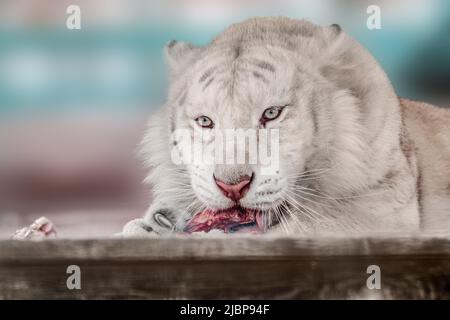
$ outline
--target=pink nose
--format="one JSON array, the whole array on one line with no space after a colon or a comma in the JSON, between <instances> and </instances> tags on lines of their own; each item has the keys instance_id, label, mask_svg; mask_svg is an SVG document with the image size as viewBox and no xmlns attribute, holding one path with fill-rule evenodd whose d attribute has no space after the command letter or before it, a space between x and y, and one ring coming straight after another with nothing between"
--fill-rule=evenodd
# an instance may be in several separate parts
<instances>
[{"instance_id":1,"label":"pink nose","mask_svg":"<svg viewBox=\"0 0 450 320\"><path fill-rule=\"evenodd\" d=\"M237 201L244 197L250 186L251 181L251 177L247 176L244 176L239 179L238 183L234 184L228 184L222 181L217 179L214 176L215 182L224 195L232 200L236 202Z\"/></svg>"}]
</instances>

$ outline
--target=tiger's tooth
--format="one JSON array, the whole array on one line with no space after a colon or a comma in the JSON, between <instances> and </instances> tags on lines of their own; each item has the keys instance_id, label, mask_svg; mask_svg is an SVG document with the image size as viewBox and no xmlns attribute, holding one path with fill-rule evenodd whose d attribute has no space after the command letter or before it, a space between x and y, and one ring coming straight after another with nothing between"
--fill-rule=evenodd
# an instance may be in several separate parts
<instances>
[{"instance_id":1,"label":"tiger's tooth","mask_svg":"<svg viewBox=\"0 0 450 320\"><path fill-rule=\"evenodd\" d=\"M265 232L266 230L266 222L264 218L265 218L262 212L256 212L255 215L255 220L257 225L260 230L260 231Z\"/></svg>"}]
</instances>

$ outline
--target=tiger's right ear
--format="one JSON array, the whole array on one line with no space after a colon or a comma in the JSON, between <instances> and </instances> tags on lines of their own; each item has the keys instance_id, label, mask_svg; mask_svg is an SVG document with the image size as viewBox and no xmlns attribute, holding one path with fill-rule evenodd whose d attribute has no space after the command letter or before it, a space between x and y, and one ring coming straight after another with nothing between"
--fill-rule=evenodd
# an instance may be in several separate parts
<instances>
[{"instance_id":1,"label":"tiger's right ear","mask_svg":"<svg viewBox=\"0 0 450 320\"><path fill-rule=\"evenodd\" d=\"M171 40L165 47L165 57L170 69L170 74L175 75L179 74L187 66L193 62L201 50L201 48L187 42L180 42L175 40Z\"/></svg>"}]
</instances>

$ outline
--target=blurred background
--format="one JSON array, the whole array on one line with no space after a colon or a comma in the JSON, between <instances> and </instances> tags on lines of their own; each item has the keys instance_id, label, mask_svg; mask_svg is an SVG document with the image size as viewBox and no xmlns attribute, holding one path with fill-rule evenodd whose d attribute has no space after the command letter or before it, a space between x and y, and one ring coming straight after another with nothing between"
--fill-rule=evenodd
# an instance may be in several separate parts
<instances>
[{"instance_id":1,"label":"blurred background","mask_svg":"<svg viewBox=\"0 0 450 320\"><path fill-rule=\"evenodd\" d=\"M124 223L133 218L142 216L151 199L150 191L141 184L143 172L135 156L136 146L142 136L146 119L164 100L167 85L165 65L162 53L163 46L172 39L190 41L198 45L205 44L231 23L258 16L284 16L307 19L317 24L339 23L344 30L366 46L386 70L398 94L403 97L422 100L442 106L450 106L450 2L445 0L342 1L320 0L116 0L34 0L2 0L0 4L0 237L8 237L17 227L29 224L40 215L45 215L55 222L61 237L103 237L119 231ZM81 30L66 29L67 7L73 4L81 7ZM381 9L381 30L369 30L366 26L368 5L378 5Z\"/></svg>"}]
</instances>

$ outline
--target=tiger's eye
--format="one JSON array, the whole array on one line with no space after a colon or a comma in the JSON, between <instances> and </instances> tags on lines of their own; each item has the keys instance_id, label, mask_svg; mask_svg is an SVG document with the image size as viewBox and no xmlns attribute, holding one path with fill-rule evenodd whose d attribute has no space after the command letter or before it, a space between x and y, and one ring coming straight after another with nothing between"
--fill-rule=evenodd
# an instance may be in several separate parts
<instances>
[{"instance_id":1,"label":"tiger's eye","mask_svg":"<svg viewBox=\"0 0 450 320\"><path fill-rule=\"evenodd\" d=\"M283 109L283 107L272 107L265 109L262 115L260 120L263 124L267 122L275 119L279 117Z\"/></svg>"},{"instance_id":2,"label":"tiger's eye","mask_svg":"<svg viewBox=\"0 0 450 320\"><path fill-rule=\"evenodd\" d=\"M279 109L273 108L268 108L270 109L266 109L266 111L264 113L264 117L267 119L274 119L279 115L280 111Z\"/></svg>"},{"instance_id":3,"label":"tiger's eye","mask_svg":"<svg viewBox=\"0 0 450 320\"><path fill-rule=\"evenodd\" d=\"M199 126L200 126L204 128L212 128L214 125L213 121L208 117L206 116L201 116L195 119L195 120Z\"/></svg>"}]
</instances>

